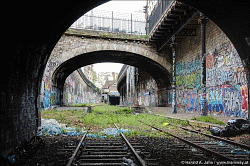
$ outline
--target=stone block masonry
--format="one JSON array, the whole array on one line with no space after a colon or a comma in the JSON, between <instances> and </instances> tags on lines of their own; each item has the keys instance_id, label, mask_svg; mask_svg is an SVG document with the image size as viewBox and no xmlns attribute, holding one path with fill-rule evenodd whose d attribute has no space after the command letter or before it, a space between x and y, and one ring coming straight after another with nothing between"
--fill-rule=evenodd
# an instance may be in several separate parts
<instances>
[{"instance_id":1,"label":"stone block masonry","mask_svg":"<svg viewBox=\"0 0 250 166\"><path fill-rule=\"evenodd\" d=\"M164 67L168 70L172 69L171 68L171 63L166 60L169 55L157 52L156 48L154 46L150 45L147 44L147 41L142 40L123 39L100 37L85 35L81 35L71 34L65 33L58 42L54 49L52 53L53 56L59 58L63 58L63 62L71 58L85 53L97 51L104 51L102 50L111 51L125 51L137 54L151 59L155 61ZM51 61L55 64L57 62Z\"/></svg>"}]
</instances>

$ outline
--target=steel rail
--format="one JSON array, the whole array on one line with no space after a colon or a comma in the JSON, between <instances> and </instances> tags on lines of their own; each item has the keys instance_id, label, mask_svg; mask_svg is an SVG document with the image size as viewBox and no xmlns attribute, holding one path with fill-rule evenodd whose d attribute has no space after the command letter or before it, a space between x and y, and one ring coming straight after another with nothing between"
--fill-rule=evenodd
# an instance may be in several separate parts
<instances>
[{"instance_id":1,"label":"steel rail","mask_svg":"<svg viewBox=\"0 0 250 166\"><path fill-rule=\"evenodd\" d=\"M214 154L221 157L221 158L225 159L229 161L233 161L233 159L219 153L206 148L201 146L197 144L187 140L175 135L171 134L171 133L164 130L158 128L154 126L144 123L144 124L164 133L168 134L173 137L176 138L189 145L199 149L203 151L207 151L206 152ZM144 122L140 121L138 121L142 123Z\"/></svg>"},{"instance_id":2,"label":"steel rail","mask_svg":"<svg viewBox=\"0 0 250 166\"><path fill-rule=\"evenodd\" d=\"M126 143L132 151L133 153L136 157L139 162L142 166L146 166L145 162L138 154L133 147L122 133L120 133L122 137ZM114 122L115 127L119 130L119 128Z\"/></svg>"},{"instance_id":3,"label":"steel rail","mask_svg":"<svg viewBox=\"0 0 250 166\"><path fill-rule=\"evenodd\" d=\"M211 138L217 139L228 143L234 145L238 146L245 149L250 150L250 146L243 144L239 143L229 140L219 137L208 134L207 134L197 131L186 128L180 126L181 129L192 132L201 134Z\"/></svg>"},{"instance_id":4,"label":"steel rail","mask_svg":"<svg viewBox=\"0 0 250 166\"><path fill-rule=\"evenodd\" d=\"M87 132L88 131L86 131L79 143L72 156L70 159L70 160L67 165L67 166L71 166L72 163L77 153L78 152L81 145L86 136Z\"/></svg>"}]
</instances>

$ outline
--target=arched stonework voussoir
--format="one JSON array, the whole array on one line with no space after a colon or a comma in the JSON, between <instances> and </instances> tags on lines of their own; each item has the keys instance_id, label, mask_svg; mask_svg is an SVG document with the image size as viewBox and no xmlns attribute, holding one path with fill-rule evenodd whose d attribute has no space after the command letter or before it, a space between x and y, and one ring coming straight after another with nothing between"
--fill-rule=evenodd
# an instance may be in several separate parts
<instances>
[{"instance_id":1,"label":"arched stonework voussoir","mask_svg":"<svg viewBox=\"0 0 250 166\"><path fill-rule=\"evenodd\" d=\"M72 58L81 54L98 51L124 51L132 53L141 55L151 59L157 62L167 69L168 70L172 69L171 68L171 65L166 59L162 57L157 54L151 52L139 46L133 46L129 45L117 44L114 43L109 45L107 44L101 44L97 43L99 44L95 44L84 46L78 47L71 50L62 54L62 57L65 57L64 61L66 61L71 58Z\"/></svg>"},{"instance_id":2,"label":"arched stonework voussoir","mask_svg":"<svg viewBox=\"0 0 250 166\"><path fill-rule=\"evenodd\" d=\"M92 52L86 52L82 54L75 56L66 60L62 63L58 65L55 69L52 75L52 80L53 86L57 87L58 89L62 88L67 77L69 75L74 71L80 67L96 63L107 62L114 62L126 64L140 68L145 71L149 73L156 81L159 87L167 87L170 85L171 79L170 73L167 69L157 62L145 56L131 52L114 50L105 50L93 51L93 47L91 48Z\"/></svg>"},{"instance_id":3,"label":"arched stonework voussoir","mask_svg":"<svg viewBox=\"0 0 250 166\"><path fill-rule=\"evenodd\" d=\"M64 62L72 58L82 54L99 51L123 51L132 53L136 55L140 55L148 58L158 63L162 66L169 71L171 70L171 63L166 60L168 59L164 58L164 55L158 52L151 46L146 44L142 44L137 42L126 42L118 40L111 40L94 38L94 39L90 38L86 38L82 39L82 38L77 36L73 36L63 35L55 47L51 54L51 58L55 59L57 63L53 70L55 70L57 66L61 65Z\"/></svg>"}]
</instances>

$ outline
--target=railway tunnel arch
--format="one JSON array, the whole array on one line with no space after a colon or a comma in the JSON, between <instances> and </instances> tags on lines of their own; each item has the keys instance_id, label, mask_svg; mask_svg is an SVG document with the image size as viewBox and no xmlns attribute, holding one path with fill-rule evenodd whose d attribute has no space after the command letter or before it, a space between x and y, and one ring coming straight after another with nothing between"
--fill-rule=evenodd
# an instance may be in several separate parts
<instances>
[{"instance_id":1,"label":"railway tunnel arch","mask_svg":"<svg viewBox=\"0 0 250 166\"><path fill-rule=\"evenodd\" d=\"M4 37L7 47L4 47L5 51L9 53L2 62L1 69L6 72L2 75L1 88L1 149L2 152L16 145L19 140L26 140L35 135L39 122L39 116L37 98L43 73L47 62L51 52L62 35L70 25L82 15L88 11L105 2L98 0L87 0L89 1L70 3L67 4L61 3L54 4L40 3L38 7L36 4L26 4L22 2L16 2L16 7L11 4L6 6L12 6L12 10L18 21L14 21L10 19L6 21L6 25L9 25L9 32L16 32L16 24L27 25L19 27L19 33L10 33ZM227 35L234 45L245 67L249 68L249 58L250 48L246 39L249 40L250 34L249 28L250 23L249 16L249 2L241 0L240 1L230 0L212 0L206 1L178 0L196 8L215 22L223 31ZM27 27L36 27L36 30L31 30L30 33L23 33L27 31ZM36 19L30 19L30 13L36 14ZM46 15L44 15L44 9L46 9ZM37 33L38 31L40 35L33 35Z\"/></svg>"}]
</instances>

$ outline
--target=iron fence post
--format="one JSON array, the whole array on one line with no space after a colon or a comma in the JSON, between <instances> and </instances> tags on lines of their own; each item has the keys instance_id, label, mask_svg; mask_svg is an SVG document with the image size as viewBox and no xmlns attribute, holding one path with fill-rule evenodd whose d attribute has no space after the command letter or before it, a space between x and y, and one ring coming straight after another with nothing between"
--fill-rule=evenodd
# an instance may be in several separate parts
<instances>
[{"instance_id":1,"label":"iron fence post","mask_svg":"<svg viewBox=\"0 0 250 166\"><path fill-rule=\"evenodd\" d=\"M176 47L177 43L175 41L175 36L173 36L172 39L171 48L172 46L172 54L173 58L172 56L173 61L172 70L172 79L173 77L172 86L172 113L175 113L173 114L177 113L176 98L176 67L175 63L176 63L175 59L176 55Z\"/></svg>"},{"instance_id":2,"label":"iron fence post","mask_svg":"<svg viewBox=\"0 0 250 166\"><path fill-rule=\"evenodd\" d=\"M113 10L112 12L112 33L113 31Z\"/></svg>"},{"instance_id":3,"label":"iron fence post","mask_svg":"<svg viewBox=\"0 0 250 166\"><path fill-rule=\"evenodd\" d=\"M202 92L201 111L201 115L207 115L207 110L206 93L206 45L205 41L206 43L205 37L206 39L206 24L208 19L207 18L204 14L201 13L200 16L200 20L199 20L201 24L201 36L202 42L201 40L202 49L201 66L201 84Z\"/></svg>"},{"instance_id":4,"label":"iron fence post","mask_svg":"<svg viewBox=\"0 0 250 166\"><path fill-rule=\"evenodd\" d=\"M132 33L132 12L131 14L131 35Z\"/></svg>"}]
</instances>

